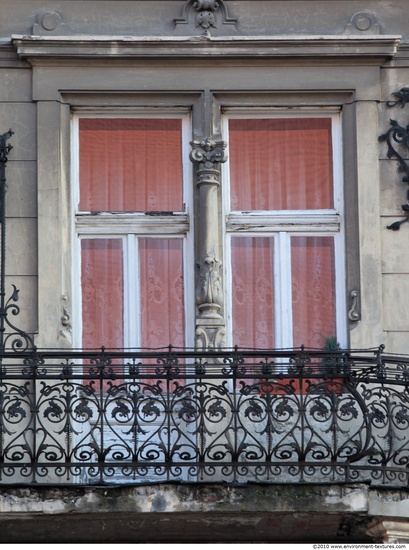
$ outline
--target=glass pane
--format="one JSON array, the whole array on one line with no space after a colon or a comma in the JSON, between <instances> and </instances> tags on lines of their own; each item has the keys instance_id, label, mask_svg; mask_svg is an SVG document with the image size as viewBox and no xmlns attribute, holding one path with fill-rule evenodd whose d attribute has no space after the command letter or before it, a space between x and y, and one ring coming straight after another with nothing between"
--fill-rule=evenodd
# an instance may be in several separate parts
<instances>
[{"instance_id":1,"label":"glass pane","mask_svg":"<svg viewBox=\"0 0 409 550\"><path fill-rule=\"evenodd\" d=\"M274 327L274 283L273 279L274 253L274 241L272 237L233 237L231 243L232 269L232 299L233 339L232 344L247 348L273 348L275 340Z\"/></svg>"},{"instance_id":2,"label":"glass pane","mask_svg":"<svg viewBox=\"0 0 409 550\"><path fill-rule=\"evenodd\" d=\"M182 121L178 119L90 119L80 118L79 123L80 181L80 211L109 211L114 212L127 211L182 211Z\"/></svg>"},{"instance_id":3,"label":"glass pane","mask_svg":"<svg viewBox=\"0 0 409 550\"><path fill-rule=\"evenodd\" d=\"M334 239L330 237L309 237L301 236L291 238L291 246L292 260L291 264L292 272L293 327L293 341L295 348L303 344L308 347L324 348L326 338L336 336L336 303L335 280Z\"/></svg>"},{"instance_id":4,"label":"glass pane","mask_svg":"<svg viewBox=\"0 0 409 550\"><path fill-rule=\"evenodd\" d=\"M333 207L332 143L331 134L331 118L306 118L292 119L229 119L229 147L231 194L231 210L279 210L320 209Z\"/></svg>"},{"instance_id":5,"label":"glass pane","mask_svg":"<svg viewBox=\"0 0 409 550\"><path fill-rule=\"evenodd\" d=\"M81 239L82 257L81 272L82 294L83 329L83 348L107 347L120 348L124 347L123 336L123 280L122 241L118 239Z\"/></svg>"},{"instance_id":6,"label":"glass pane","mask_svg":"<svg viewBox=\"0 0 409 550\"><path fill-rule=\"evenodd\" d=\"M181 347L185 346L185 338L183 262L183 241L179 239L160 239L146 238L139 240L140 267L141 309L141 326L142 346L152 348L162 347L170 345Z\"/></svg>"}]
</instances>

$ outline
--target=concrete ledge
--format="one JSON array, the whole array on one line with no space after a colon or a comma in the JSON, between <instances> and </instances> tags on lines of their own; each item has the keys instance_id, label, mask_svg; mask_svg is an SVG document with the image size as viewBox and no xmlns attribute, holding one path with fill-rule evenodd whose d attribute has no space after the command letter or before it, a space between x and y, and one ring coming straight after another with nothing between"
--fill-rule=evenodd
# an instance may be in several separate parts
<instances>
[{"instance_id":1,"label":"concrete ledge","mask_svg":"<svg viewBox=\"0 0 409 550\"><path fill-rule=\"evenodd\" d=\"M182 37L178 36L116 36L88 35L56 36L12 35L11 39L19 57L24 59L55 58L63 59L84 58L150 57L234 57L282 57L319 58L323 56L334 58L372 58L375 64L396 55L402 37L398 35L366 35L362 36L340 35L228 36L223 37L193 36Z\"/></svg>"},{"instance_id":2,"label":"concrete ledge","mask_svg":"<svg viewBox=\"0 0 409 550\"><path fill-rule=\"evenodd\" d=\"M5 487L0 488L0 542L258 542L372 542L365 530L378 517L397 517L408 512L409 491L374 490L365 484L349 485L263 485L233 486L213 484L200 485L194 484L157 485L128 487L124 486L87 488Z\"/></svg>"},{"instance_id":3,"label":"concrete ledge","mask_svg":"<svg viewBox=\"0 0 409 550\"><path fill-rule=\"evenodd\" d=\"M283 513L304 511L334 513L338 512L367 513L369 504L369 491L367 485L330 485L326 486L308 485L272 485L228 486L212 484L206 485L198 485L188 484L174 485L170 484L132 487L68 488L0 488L0 514L17 512L52 514L74 513L78 514L120 512L144 513L161 512L171 513L198 512L228 512L232 513L251 512L276 512Z\"/></svg>"}]
</instances>

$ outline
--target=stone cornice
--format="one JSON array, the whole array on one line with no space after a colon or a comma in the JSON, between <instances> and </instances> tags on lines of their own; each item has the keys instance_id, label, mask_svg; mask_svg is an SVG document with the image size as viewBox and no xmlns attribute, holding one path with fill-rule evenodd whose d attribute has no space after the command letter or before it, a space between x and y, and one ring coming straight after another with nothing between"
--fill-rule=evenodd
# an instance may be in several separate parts
<instances>
[{"instance_id":1,"label":"stone cornice","mask_svg":"<svg viewBox=\"0 0 409 550\"><path fill-rule=\"evenodd\" d=\"M246 36L212 37L203 36L185 37L151 37L75 36L39 36L13 35L12 42L19 57L35 64L50 59L66 60L96 58L100 59L165 58L260 58L319 58L323 56L333 58L362 58L376 62L395 57L401 42L401 36L377 35L367 35L360 37L348 35L306 36L262 36L250 37Z\"/></svg>"}]
</instances>

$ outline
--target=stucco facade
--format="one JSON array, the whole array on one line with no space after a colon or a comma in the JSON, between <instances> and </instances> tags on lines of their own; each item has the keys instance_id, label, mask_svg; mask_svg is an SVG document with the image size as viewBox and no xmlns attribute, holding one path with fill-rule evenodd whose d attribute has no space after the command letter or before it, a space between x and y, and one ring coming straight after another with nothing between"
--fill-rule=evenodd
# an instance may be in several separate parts
<instances>
[{"instance_id":1,"label":"stucco facade","mask_svg":"<svg viewBox=\"0 0 409 550\"><path fill-rule=\"evenodd\" d=\"M345 282L340 309L344 317L343 347L358 349L384 347L390 355L409 355L409 321L405 306L409 288L409 259L405 253L409 224L404 223L397 232L386 227L406 217L407 189L397 158L389 155L386 142L378 137L388 132L393 118L405 129L409 119L409 105L393 95L409 85L409 16L407 0L227 0L216 2L204 0L2 0L0 30L0 133L14 130L7 168L6 284L19 287L19 327L33 335L37 348L69 349L79 347L78 320L80 316L73 235L92 222L76 218L73 197L75 158L73 151L72 120L84 114L179 112L190 116L191 210L177 221L180 235L191 222L193 246L190 286L194 304L187 318L194 328L191 342L204 350L228 345L228 307L223 236L227 222L237 233L255 222L242 218L226 218L221 199L224 173L223 117L227 113L249 112L338 114L340 122L343 203L340 216L344 238L343 270ZM374 490L365 485L262 487L227 487L212 484L201 491L193 487L156 486L139 488L65 489L0 488L0 540L5 542L66 541L148 542L165 541L272 541L408 542L407 490ZM169 220L158 213L144 222L143 231L158 232ZM111 525L106 539L100 532L100 522L110 522L113 514L122 527L121 537ZM54 522L52 539L47 539L40 520ZM20 521L33 522L33 537L16 527ZM308 223L336 227L332 217ZM57 523L69 521L76 523L75 533ZM408 158L408 149L397 144L402 159ZM278 514L286 524L287 532L275 523ZM270 221L260 218L261 233Z\"/></svg>"}]
</instances>

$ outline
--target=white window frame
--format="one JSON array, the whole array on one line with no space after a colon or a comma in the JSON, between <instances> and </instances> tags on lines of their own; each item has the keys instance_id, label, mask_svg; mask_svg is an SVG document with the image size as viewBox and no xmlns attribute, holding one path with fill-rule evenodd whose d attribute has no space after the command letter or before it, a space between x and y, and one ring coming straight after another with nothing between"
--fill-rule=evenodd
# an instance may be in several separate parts
<instances>
[{"instance_id":1,"label":"white window frame","mask_svg":"<svg viewBox=\"0 0 409 550\"><path fill-rule=\"evenodd\" d=\"M135 305L140 303L140 287L138 245L140 238L174 238L183 240L183 259L185 326L185 346L191 348L194 344L194 330L189 328L194 326L194 282L191 278L189 267L193 261L193 225L190 220L193 202L192 168L189 159L189 142L191 138L191 116L188 110L145 108L131 111L119 109L112 111L82 109L72 113L71 122L71 148L72 152L71 175L72 182L71 205L75 220L73 227L72 241L73 245L73 259L72 282L73 288L81 289L81 239L121 239L123 244L124 314L123 324L124 328L124 348L141 348L141 327L139 311ZM174 118L182 121L182 166L184 210L167 215L141 212L101 212L97 214L79 210L79 122L80 118L161 118ZM73 298L73 347L82 348L82 292L75 292ZM135 279L138 284L129 284Z\"/></svg>"},{"instance_id":2,"label":"white window frame","mask_svg":"<svg viewBox=\"0 0 409 550\"><path fill-rule=\"evenodd\" d=\"M308 342L293 342L291 270L290 242L292 236L300 235L307 236L334 237L336 312L336 337L342 348L348 346L346 299L346 291L345 238L342 147L342 122L340 109L330 108L298 108L284 109L272 108L256 109L235 107L225 109L222 120L223 139L229 143L228 121L232 119L277 118L331 118L333 157L333 180L334 208L314 210L232 211L230 207L230 172L229 159L223 166L223 216L226 312L226 320L227 346L236 345L232 340L233 327L231 289L232 274L231 269L231 238L237 236L247 236L252 237L269 236L274 237L275 249L274 255L275 321L275 347L288 349L304 344L308 347Z\"/></svg>"}]
</instances>

